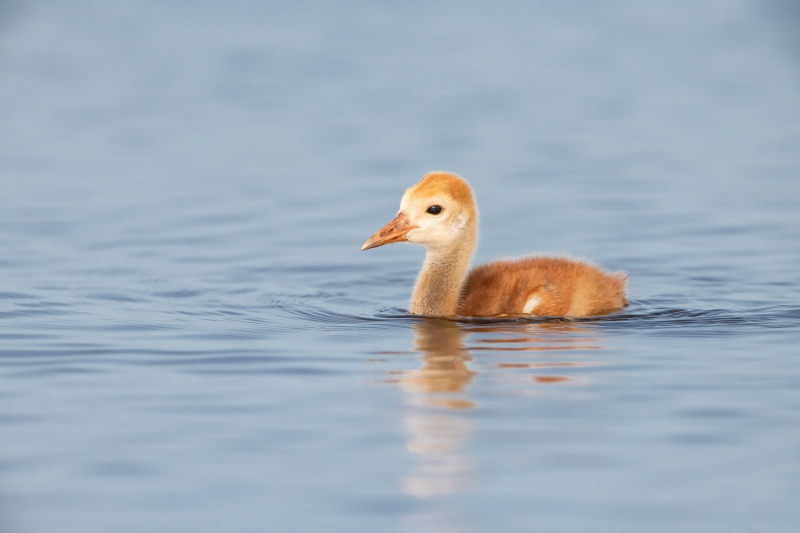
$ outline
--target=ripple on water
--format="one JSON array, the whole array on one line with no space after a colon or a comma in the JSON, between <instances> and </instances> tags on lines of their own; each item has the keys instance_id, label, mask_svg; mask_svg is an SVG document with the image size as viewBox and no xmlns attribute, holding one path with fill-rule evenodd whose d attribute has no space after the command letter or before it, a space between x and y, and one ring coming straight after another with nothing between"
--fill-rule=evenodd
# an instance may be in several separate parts
<instances>
[{"instance_id":1,"label":"ripple on water","mask_svg":"<svg viewBox=\"0 0 800 533\"><path fill-rule=\"evenodd\" d=\"M800 307L785 305L764 306L747 309L712 309L708 310L688 309L652 309L648 311L616 314L594 319L579 319L585 321L594 321L624 328L629 328L657 333L666 332L674 333L675 329L680 328L682 335L691 336L704 335L729 335L764 330L795 328L800 325Z\"/></svg>"},{"instance_id":2,"label":"ripple on water","mask_svg":"<svg viewBox=\"0 0 800 533\"><path fill-rule=\"evenodd\" d=\"M11 292L4 292L0 291L0 300L11 300L28 299L32 299L37 298L33 295L25 293Z\"/></svg>"},{"instance_id":3,"label":"ripple on water","mask_svg":"<svg viewBox=\"0 0 800 533\"><path fill-rule=\"evenodd\" d=\"M653 306L649 301L636 301L623 312L598 317L576 318L519 316L442 319L428 319L407 313L402 308L385 308L372 313L357 314L337 310L339 291L319 291L310 293L262 295L255 304L219 306L218 301L212 308L164 311L141 323L137 308L132 315L108 316L80 313L77 309L7 293L5 299L19 299L14 309L0 313L0 318L32 319L12 336L2 336L8 343L0 353L0 360L5 367L38 367L37 371L58 373L117 364L175 366L198 372L292 374L334 373L335 356L310 357L288 346L277 351L260 341L277 333L333 329L349 338L366 336L370 331L413 330L415 350L426 358L423 367L392 378L409 386L435 390L472 380L468 364L451 358L480 355L481 371L501 380L552 385L581 383L579 375L598 371L611 364L606 356L608 333L633 332L690 336L733 335L800 326L800 306L783 305L733 309L684 309ZM151 349L169 339L211 341L220 343L203 352L192 345L177 351ZM70 340L69 332L97 332L96 345L72 346L58 342ZM407 351L393 355L376 351L374 361L409 364ZM259 350L245 350L248 341L259 341ZM198 328L197 321L206 318L208 327ZM73 315L54 321L51 315ZM458 372L454 381L451 371L454 364ZM349 303L341 307L350 311L355 307ZM36 318L48 315L46 324ZM390 370L409 371L396 366ZM126 303L130 300L111 298Z\"/></svg>"},{"instance_id":4,"label":"ripple on water","mask_svg":"<svg viewBox=\"0 0 800 533\"><path fill-rule=\"evenodd\" d=\"M516 316L481 317L459 317L454 320L464 325L539 324L595 324L600 327L632 330L657 334L661 332L672 332L679 327L686 336L709 335L729 335L761 329L766 330L797 327L800 323L800 307L788 305L764 306L749 308L723 309L706 309L672 308L655 305L647 301L635 301L626 310L602 316L574 318L562 317ZM421 317L410 314L399 308L388 308L372 314L359 314L337 311L331 303L343 295L339 293L319 291L314 293L296 294L267 294L260 299L261 308L275 310L290 319L299 319L311 327L323 325L349 326L356 329L371 328L408 328ZM351 303L346 309L354 309Z\"/></svg>"}]
</instances>

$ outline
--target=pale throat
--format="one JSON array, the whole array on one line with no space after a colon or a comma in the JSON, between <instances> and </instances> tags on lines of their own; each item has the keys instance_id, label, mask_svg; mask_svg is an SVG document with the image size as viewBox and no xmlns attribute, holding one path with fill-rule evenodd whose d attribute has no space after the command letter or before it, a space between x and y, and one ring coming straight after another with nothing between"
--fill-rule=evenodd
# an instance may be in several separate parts
<instances>
[{"instance_id":1,"label":"pale throat","mask_svg":"<svg viewBox=\"0 0 800 533\"><path fill-rule=\"evenodd\" d=\"M411 301L410 312L414 314L433 316L452 316L456 315L462 289L476 244L476 230L474 224L470 224L465 230L463 238L449 246L427 247L427 253L420 273L417 279Z\"/></svg>"}]
</instances>

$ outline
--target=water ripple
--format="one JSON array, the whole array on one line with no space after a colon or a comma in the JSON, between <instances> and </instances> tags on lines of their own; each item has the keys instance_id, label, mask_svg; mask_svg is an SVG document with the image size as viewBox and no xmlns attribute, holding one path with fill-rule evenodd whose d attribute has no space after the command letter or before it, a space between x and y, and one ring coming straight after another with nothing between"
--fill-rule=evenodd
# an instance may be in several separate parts
<instances>
[{"instance_id":1,"label":"water ripple","mask_svg":"<svg viewBox=\"0 0 800 533\"><path fill-rule=\"evenodd\" d=\"M634 310L593 317L572 318L568 317L512 316L484 317L457 317L455 321L464 324L486 325L521 324L559 324L590 323L602 327L655 332L682 329L688 334L734 334L745 331L800 328L800 307L785 305L730 309L707 309L647 308L646 302L638 302ZM301 303L287 301L273 307L288 315L313 324L338 325L347 325L357 328L367 325L383 327L409 327L419 316L409 314L398 308L385 309L369 316L338 312L323 306L310 305L308 301Z\"/></svg>"}]
</instances>

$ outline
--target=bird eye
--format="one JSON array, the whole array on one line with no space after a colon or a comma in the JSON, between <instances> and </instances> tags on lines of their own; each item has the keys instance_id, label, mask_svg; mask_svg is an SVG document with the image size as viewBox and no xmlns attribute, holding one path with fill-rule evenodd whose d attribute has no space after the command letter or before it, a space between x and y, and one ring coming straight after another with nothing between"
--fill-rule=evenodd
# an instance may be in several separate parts
<instances>
[{"instance_id":1,"label":"bird eye","mask_svg":"<svg viewBox=\"0 0 800 533\"><path fill-rule=\"evenodd\" d=\"M433 205L428 208L426 212L432 215L439 215L442 211L443 210L442 206L438 205Z\"/></svg>"}]
</instances>

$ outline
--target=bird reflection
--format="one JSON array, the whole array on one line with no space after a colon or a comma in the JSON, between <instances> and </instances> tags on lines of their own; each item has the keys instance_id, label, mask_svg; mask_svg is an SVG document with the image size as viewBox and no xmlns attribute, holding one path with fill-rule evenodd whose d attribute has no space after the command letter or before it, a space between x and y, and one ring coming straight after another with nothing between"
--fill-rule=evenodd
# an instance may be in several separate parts
<instances>
[{"instance_id":1,"label":"bird reflection","mask_svg":"<svg viewBox=\"0 0 800 533\"><path fill-rule=\"evenodd\" d=\"M472 468L471 461L465 456L463 449L473 428L472 421L458 412L475 408L475 403L466 396L466 391L476 373L468 367L467 363L471 358L464 343L464 332L457 322L439 319L425 319L414 325L415 339L415 350L423 352L423 365L418 369L410 372L398 382L409 394L410 403L418 407L443 408L438 412L411 409L404 417L404 425L408 435L408 450L419 456L421 460L413 472L403 480L403 489L407 494L422 497L439 496L458 492L470 484Z\"/></svg>"},{"instance_id":2,"label":"bird reflection","mask_svg":"<svg viewBox=\"0 0 800 533\"><path fill-rule=\"evenodd\" d=\"M422 366L400 381L404 388L412 394L420 394L425 405L444 407L455 409L471 409L476 405L463 395L476 373L466 365L471 358L464 342L465 333L459 324L450 320L436 319L426 319L414 325L415 341L415 350L424 353Z\"/></svg>"},{"instance_id":3,"label":"bird reflection","mask_svg":"<svg viewBox=\"0 0 800 533\"><path fill-rule=\"evenodd\" d=\"M505 395L540 396L559 394L589 382L592 375L584 369L609 363L597 358L598 353L606 349L594 326L588 322L482 323L461 323L446 319L424 318L414 324L414 351L421 353L421 364L416 370L392 371L394 379L386 381L400 386L405 393L407 408L403 416L403 424L407 437L407 450L417 458L412 470L400 480L402 489L406 495L421 498L439 498L435 513L424 512L407 517L415 523L415 530L423 523L438 528L446 526L451 531L471 531L461 509L453 513L447 512L448 496L468 491L474 484L475 461L467 452L469 440L476 430L472 412L480 405L469 393L480 374L469 365L480 368L481 388ZM467 334L471 336L470 347L465 343ZM480 355L478 362L473 361L473 354Z\"/></svg>"},{"instance_id":4,"label":"bird reflection","mask_svg":"<svg viewBox=\"0 0 800 533\"><path fill-rule=\"evenodd\" d=\"M399 385L407 394L408 409L403 419L408 438L408 450L419 457L420 461L414 471L403 480L403 488L407 494L424 497L457 493L470 485L472 476L472 461L463 453L467 442L474 429L474 422L468 411L478 408L478 404L469 394L469 390L478 373L469 366L473 359L471 352L481 353L481 366L486 374L482 381L493 388L500 387L505 394L536 396L547 394L547 385L580 385L587 382L587 376L574 375L578 369L608 364L602 361L585 359L605 348L589 323L555 322L478 324L457 322L445 319L425 318L414 324L414 350L422 354L422 365L414 370L392 372L397 375L391 382ZM469 350L464 340L469 332L476 336Z\"/></svg>"}]
</instances>

